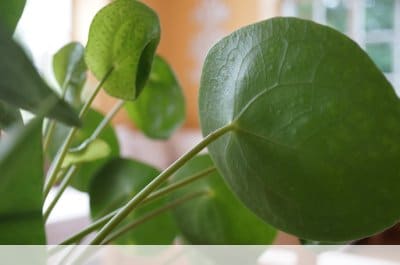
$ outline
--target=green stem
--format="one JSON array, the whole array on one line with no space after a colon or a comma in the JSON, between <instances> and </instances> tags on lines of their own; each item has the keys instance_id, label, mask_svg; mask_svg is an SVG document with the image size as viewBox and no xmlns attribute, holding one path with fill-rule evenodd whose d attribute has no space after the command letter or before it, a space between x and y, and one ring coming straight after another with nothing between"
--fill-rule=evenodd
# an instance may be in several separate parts
<instances>
[{"instance_id":1,"label":"green stem","mask_svg":"<svg viewBox=\"0 0 400 265\"><path fill-rule=\"evenodd\" d=\"M125 101L121 100L119 100L109 113L106 116L97 127L90 137L81 144L78 148L70 149L68 150L71 152L80 150L85 148L89 144L95 140L101 133L107 125L118 112L122 107L124 105ZM46 221L48 217L58 200L61 196L65 190L67 186L68 186L73 174L75 173L77 167L73 167L73 171L71 175L67 176L67 182L63 181L63 183L55 198L50 205L50 206L46 211L44 216ZM62 185L65 183L65 187Z\"/></svg>"},{"instance_id":2,"label":"green stem","mask_svg":"<svg viewBox=\"0 0 400 265\"><path fill-rule=\"evenodd\" d=\"M151 219L169 210L174 208L179 205L199 196L207 194L209 192L204 191L200 191L182 197L171 202L159 208L148 213L136 220L131 223L126 225L119 229L115 232L108 236L102 243L102 245L108 244L112 241L121 236L127 232L133 229Z\"/></svg>"},{"instance_id":3,"label":"green stem","mask_svg":"<svg viewBox=\"0 0 400 265\"><path fill-rule=\"evenodd\" d=\"M92 245L97 245L101 243L113 230L116 226L120 224L123 219L160 185L165 181L188 161L192 158L208 145L226 133L234 129L235 128L234 124L229 124L211 133L206 137L191 150L182 156L172 164L159 175L154 179L144 188L139 192L124 206L121 209L100 231L90 243Z\"/></svg>"},{"instance_id":4,"label":"green stem","mask_svg":"<svg viewBox=\"0 0 400 265\"><path fill-rule=\"evenodd\" d=\"M196 174L182 180L181 180L157 190L150 194L146 199L142 201L143 204L152 201L161 197L168 194L169 193L187 185L197 180L207 176L214 171L216 171L216 167L211 167L209 168L204 170Z\"/></svg>"},{"instance_id":5,"label":"green stem","mask_svg":"<svg viewBox=\"0 0 400 265\"><path fill-rule=\"evenodd\" d=\"M167 204L160 208L150 212L131 223L123 227L105 239L102 245L108 244L109 243L120 236L142 224L151 219L177 206L194 198L203 195L208 194L208 191L198 191L185 196L178 199L172 202ZM89 247L83 251L72 264L81 264L93 255L97 250Z\"/></svg>"},{"instance_id":6,"label":"green stem","mask_svg":"<svg viewBox=\"0 0 400 265\"><path fill-rule=\"evenodd\" d=\"M125 101L123 100L119 100L107 114L104 118L99 124L96 128L92 135L88 138L76 148L71 148L70 151L72 152L84 150L87 146L99 137L99 136L110 122L115 116L125 103Z\"/></svg>"},{"instance_id":7,"label":"green stem","mask_svg":"<svg viewBox=\"0 0 400 265\"><path fill-rule=\"evenodd\" d=\"M45 132L43 148L44 152L46 151L49 145L51 139L54 133L56 122L55 120L50 120L46 130ZM64 99L65 99L66 92L67 90L67 86L66 79L63 85L62 90L61 98Z\"/></svg>"},{"instance_id":8,"label":"green stem","mask_svg":"<svg viewBox=\"0 0 400 265\"><path fill-rule=\"evenodd\" d=\"M45 153L47 149L48 149L50 141L54 133L56 125L56 122L53 120L52 119L49 123L48 130L47 128L46 134L44 138L43 146L43 150Z\"/></svg>"},{"instance_id":9,"label":"green stem","mask_svg":"<svg viewBox=\"0 0 400 265\"><path fill-rule=\"evenodd\" d=\"M71 128L67 137L52 164L46 177L47 181L44 188L44 198L46 198L51 189L55 182L57 175L58 171L59 171L70 146L73 138L78 129L79 128L73 127L75 128ZM82 119L86 114L90 108L93 101L103 85L106 81L114 69L112 67L105 75L99 83L92 94L89 99L84 105L81 110L79 114L79 118Z\"/></svg>"},{"instance_id":10,"label":"green stem","mask_svg":"<svg viewBox=\"0 0 400 265\"><path fill-rule=\"evenodd\" d=\"M71 246L71 247L60 261L59 261L58 265L61 265L68 264L67 262L69 258L70 258L72 254L76 249L79 246L77 245L73 245L75 246Z\"/></svg>"},{"instance_id":11,"label":"green stem","mask_svg":"<svg viewBox=\"0 0 400 265\"><path fill-rule=\"evenodd\" d=\"M152 193L143 201L141 205L150 202L168 194L171 192L176 190L201 178L206 176L215 170L215 166L207 169L185 179L172 184L167 186ZM65 240L59 245L68 245L77 242L92 232L96 230L108 222L120 209L118 209L110 213L97 220L76 234ZM52 254L53 252L52 250L48 253Z\"/></svg>"},{"instance_id":12,"label":"green stem","mask_svg":"<svg viewBox=\"0 0 400 265\"><path fill-rule=\"evenodd\" d=\"M71 166L65 176L64 176L56 195L47 208L44 213L44 222L46 222L49 216L65 190L68 186L73 176L77 169L77 167L75 166Z\"/></svg>"},{"instance_id":13,"label":"green stem","mask_svg":"<svg viewBox=\"0 0 400 265\"><path fill-rule=\"evenodd\" d=\"M117 210L114 211L98 219L88 226L69 238L60 243L60 245L69 245L73 243L75 243L83 239L83 238L104 225L105 224L119 211ZM49 251L50 255L54 253L53 249Z\"/></svg>"}]
</instances>

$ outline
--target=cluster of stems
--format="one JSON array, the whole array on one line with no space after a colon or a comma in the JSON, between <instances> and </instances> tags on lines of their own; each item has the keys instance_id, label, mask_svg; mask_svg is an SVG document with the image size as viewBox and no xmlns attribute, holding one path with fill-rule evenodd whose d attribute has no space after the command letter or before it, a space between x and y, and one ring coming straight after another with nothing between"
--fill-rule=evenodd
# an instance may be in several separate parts
<instances>
[{"instance_id":1,"label":"cluster of stems","mask_svg":"<svg viewBox=\"0 0 400 265\"><path fill-rule=\"evenodd\" d=\"M211 143L226 133L234 129L234 125L230 124L215 131L207 136L189 151L178 159L163 171L121 208L104 216L74 235L62 242L61 245L78 244L87 235L99 229L100 230L89 244L92 245L100 245L107 244L122 235L128 231L178 205L199 196L206 194L208 192L200 191L186 195L161 207L143 216L132 223L122 227L118 227L125 218L135 209L147 203L164 196L201 178L208 175L217 169L214 167L208 168L194 175L160 189L160 185L164 182L188 161ZM60 183L57 193L44 212L44 219L47 220L58 201L70 183L77 169L77 165L73 165L66 169L62 169L62 164L67 154L71 149L72 141L78 129L74 127L69 132L52 163L48 172L44 189L44 197L47 197L52 187L58 182ZM123 106L125 101L120 100L104 118L90 136L74 150L81 150L85 148L99 136L104 129ZM93 101L103 85L111 74L114 69L110 69L99 83L88 100L83 106L79 114L79 118L83 120ZM55 127L55 122L51 120L45 135L44 148L47 149ZM55 253L55 248L49 253Z\"/></svg>"}]
</instances>

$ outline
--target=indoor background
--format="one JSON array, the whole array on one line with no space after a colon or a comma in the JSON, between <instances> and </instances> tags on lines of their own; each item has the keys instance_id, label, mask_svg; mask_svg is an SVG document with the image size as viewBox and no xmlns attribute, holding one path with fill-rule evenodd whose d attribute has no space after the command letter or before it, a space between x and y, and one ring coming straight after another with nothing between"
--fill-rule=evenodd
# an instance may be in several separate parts
<instances>
[{"instance_id":1,"label":"indoor background","mask_svg":"<svg viewBox=\"0 0 400 265\"><path fill-rule=\"evenodd\" d=\"M161 42L158 51L173 67L185 93L187 112L186 121L183 127L169 141L159 141L149 140L136 130L124 110L113 120L119 137L122 155L139 159L159 167L164 168L201 139L197 109L197 96L202 65L208 50L222 37L242 26L275 16L296 16L309 19L329 25L346 34L359 43L367 52L392 83L400 95L400 0L229 0L143 0L159 14L162 28ZM50 84L54 83L51 70L51 60L54 53L65 44L71 41L78 41L85 45L91 20L96 12L109 1L103 0L28 0L26 8L15 35L25 46L38 68ZM84 226L88 211L87 197L71 189L58 208L63 210L54 211L52 218L54 225L60 221L73 220L77 222L69 224L79 227ZM114 105L115 101L103 91L96 99L93 107L105 113ZM90 91L98 82L91 76L85 90ZM284 242L289 243L291 239L286 237Z\"/></svg>"}]
</instances>

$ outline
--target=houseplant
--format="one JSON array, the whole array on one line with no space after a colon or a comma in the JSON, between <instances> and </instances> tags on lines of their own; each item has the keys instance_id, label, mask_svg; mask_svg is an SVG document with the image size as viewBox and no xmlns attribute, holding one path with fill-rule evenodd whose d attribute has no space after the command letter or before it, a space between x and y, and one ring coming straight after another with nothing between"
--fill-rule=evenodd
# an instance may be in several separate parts
<instances>
[{"instance_id":1,"label":"houseplant","mask_svg":"<svg viewBox=\"0 0 400 265\"><path fill-rule=\"evenodd\" d=\"M308 240L340 242L361 238L379 232L398 221L397 203L400 195L397 184L399 147L396 143L400 128L397 122L400 112L398 100L391 85L361 48L347 37L328 27L304 20L292 18L275 18L245 27L224 38L211 49L204 65L200 87L200 118L204 139L191 150L161 172L149 165L136 161L119 158L114 134L107 122L125 105L136 125L149 137L166 138L182 123L184 104L178 83L167 63L155 54L160 37L160 28L157 16L150 8L134 0L117 0L102 9L93 20L86 46L76 43L67 44L54 56L54 73L62 91L60 97L41 79L23 51L10 37L25 1L2 3L2 10L13 10L11 19L2 15L0 53L1 58L0 101L3 111L1 123L6 133L0 148L0 188L4 200L0 209L0 242L4 244L45 244L44 223L65 188L69 185L90 193L93 225L65 240L63 244L79 243L90 232L99 230L90 244L98 245L109 243L170 244L179 232L191 244L270 244L276 230L269 224ZM90 109L90 105L101 87L120 100L105 118ZM99 84L88 99L81 101L80 96L87 68L98 78ZM42 214L43 201L56 183L61 185L58 196ZM23 126L20 121L19 108L34 112L37 117ZM44 155L51 163L45 175L42 168ZM206 146L211 156L195 156ZM245 232L233 220L239 219L246 224ZM42 132L44 117L50 119ZM163 227L162 233L154 233L156 227Z\"/></svg>"}]
</instances>

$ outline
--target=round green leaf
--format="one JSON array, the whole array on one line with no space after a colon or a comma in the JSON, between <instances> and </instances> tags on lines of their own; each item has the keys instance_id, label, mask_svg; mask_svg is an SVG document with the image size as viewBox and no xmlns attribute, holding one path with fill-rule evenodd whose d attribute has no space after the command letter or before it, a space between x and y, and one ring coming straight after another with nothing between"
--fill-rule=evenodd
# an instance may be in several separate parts
<instances>
[{"instance_id":1,"label":"round green leaf","mask_svg":"<svg viewBox=\"0 0 400 265\"><path fill-rule=\"evenodd\" d=\"M95 219L103 216L113 211L122 206L159 174L159 171L148 165L132 160L118 158L110 161L98 172L91 183L89 192L90 198L91 215ZM176 234L175 225L173 221L171 213L164 213L140 225L133 230L127 233L118 239L113 243L122 244L154 244L171 244ZM139 208L129 215L123 223L129 223L139 218L145 214L162 206L165 200L157 200Z\"/></svg>"},{"instance_id":2,"label":"round green leaf","mask_svg":"<svg viewBox=\"0 0 400 265\"><path fill-rule=\"evenodd\" d=\"M134 100L139 95L147 80L150 72L154 54L160 39L160 27L158 18L155 12L140 2L133 0L119 0L111 3L98 12L92 22L90 28L88 41L85 54L85 59L88 66L97 78L102 79L112 68L112 73L108 78L104 85L105 90L112 96L126 100Z\"/></svg>"},{"instance_id":3,"label":"round green leaf","mask_svg":"<svg viewBox=\"0 0 400 265\"><path fill-rule=\"evenodd\" d=\"M0 1L0 23L4 26L7 31L11 33L10 36L14 32L18 22L23 12L26 2L26 0L4 0Z\"/></svg>"},{"instance_id":4,"label":"round green leaf","mask_svg":"<svg viewBox=\"0 0 400 265\"><path fill-rule=\"evenodd\" d=\"M86 79L86 72L87 68L84 59L84 48L81 43L73 42L66 45L59 50L53 57L53 69L55 77L58 83L62 90L65 90L66 96L65 95L66 100L72 104L75 108L79 108L82 104L81 95L82 89L85 83Z\"/></svg>"},{"instance_id":5,"label":"round green leaf","mask_svg":"<svg viewBox=\"0 0 400 265\"><path fill-rule=\"evenodd\" d=\"M159 139L168 139L174 131L182 124L185 118L185 102L182 90L172 70L166 61L160 57L156 56L153 63L151 73L148 81L146 85L138 99L132 102L126 102L125 107L129 116L134 122L136 126L140 129L149 137Z\"/></svg>"},{"instance_id":6,"label":"round green leaf","mask_svg":"<svg viewBox=\"0 0 400 265\"><path fill-rule=\"evenodd\" d=\"M89 184L91 179L97 170L99 170L110 158L119 156L119 143L113 128L108 124L98 138L106 143L110 149L108 157L89 162L81 163L73 177L71 183L72 186L82 191L88 191ZM90 136L104 118L104 116L98 112L92 109L90 109L83 122L83 126L79 129L74 138L72 144L73 147L77 147ZM50 158L54 158L59 148L65 139L69 131L69 128L61 124L57 124L54 132L53 137L50 141L49 149L49 153Z\"/></svg>"},{"instance_id":7,"label":"round green leaf","mask_svg":"<svg viewBox=\"0 0 400 265\"><path fill-rule=\"evenodd\" d=\"M182 233L187 240L194 244L223 244L227 245L234 244L271 244L277 232L274 228L267 224L242 204L226 185L224 181L218 172L214 171L204 178L186 186L173 193L172 197L178 198L190 193L203 190L209 193L198 197L178 206L174 210L174 214L176 222ZM201 171L214 166L214 165L209 155L202 155L194 158L187 163L177 172L173 178L174 181L182 180Z\"/></svg>"},{"instance_id":8,"label":"round green leaf","mask_svg":"<svg viewBox=\"0 0 400 265\"><path fill-rule=\"evenodd\" d=\"M244 203L267 222L280 229L306 239L331 242L344 241L365 237L387 228L399 220L400 186L398 182L400 175L399 165L400 105L392 86L360 47L346 36L328 27L304 20L293 18L275 18L242 28L217 43L208 54L203 71L200 93L200 114L202 131L205 135L227 124L233 124L234 129L208 147L213 159L226 180Z\"/></svg>"}]
</instances>

